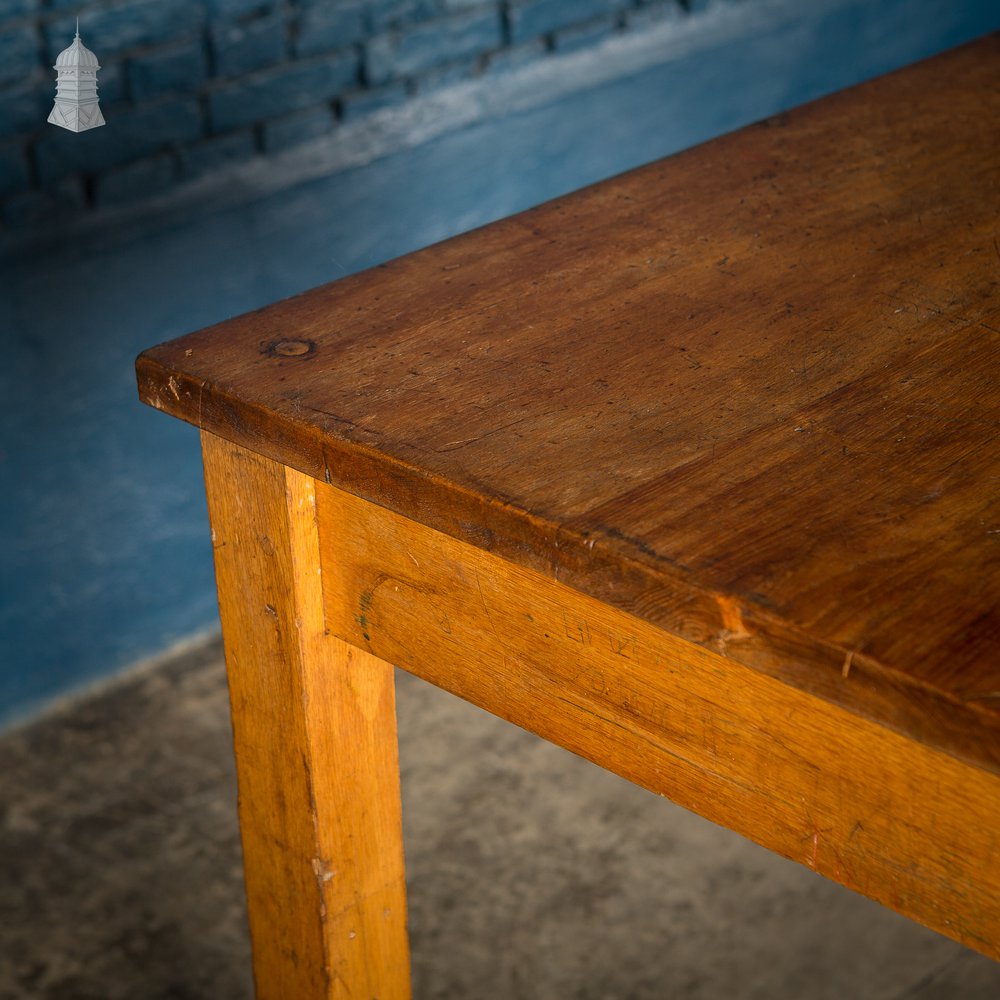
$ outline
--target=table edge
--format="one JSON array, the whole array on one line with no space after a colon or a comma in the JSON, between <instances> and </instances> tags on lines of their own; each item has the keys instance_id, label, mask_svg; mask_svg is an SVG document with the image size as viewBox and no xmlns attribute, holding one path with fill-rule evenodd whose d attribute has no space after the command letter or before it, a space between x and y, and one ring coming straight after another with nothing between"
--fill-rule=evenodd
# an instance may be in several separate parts
<instances>
[{"instance_id":1,"label":"table edge","mask_svg":"<svg viewBox=\"0 0 1000 1000\"><path fill-rule=\"evenodd\" d=\"M280 416L161 361L154 346L135 360L139 397L144 403L206 431L466 543L532 569L692 643L697 644L982 769L1000 774L1000 716L984 705L971 704L861 652L819 638L741 595L709 591L693 582L683 569L624 535L577 532L505 500L469 488L362 443L324 434L313 424Z\"/></svg>"}]
</instances>

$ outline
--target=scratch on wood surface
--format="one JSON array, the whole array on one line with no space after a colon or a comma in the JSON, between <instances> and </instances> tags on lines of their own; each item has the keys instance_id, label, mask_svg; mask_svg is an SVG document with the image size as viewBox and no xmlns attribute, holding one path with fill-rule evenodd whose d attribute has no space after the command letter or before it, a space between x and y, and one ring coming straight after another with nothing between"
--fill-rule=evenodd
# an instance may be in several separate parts
<instances>
[{"instance_id":1,"label":"scratch on wood surface","mask_svg":"<svg viewBox=\"0 0 1000 1000\"><path fill-rule=\"evenodd\" d=\"M479 435L450 441L435 449L435 451L442 454L461 449L467 445L479 442L501 432L512 428L519 424L524 422L527 418L522 415L515 420L494 428Z\"/></svg>"},{"instance_id":2,"label":"scratch on wood surface","mask_svg":"<svg viewBox=\"0 0 1000 1000\"><path fill-rule=\"evenodd\" d=\"M731 641L736 641L750 638L751 634L744 625L741 608L734 598L719 594L716 599L721 612L723 628L719 634L717 642L719 648L723 655L727 655L727 644Z\"/></svg>"},{"instance_id":3,"label":"scratch on wood surface","mask_svg":"<svg viewBox=\"0 0 1000 1000\"><path fill-rule=\"evenodd\" d=\"M199 385L197 405L197 421L196 426L203 428L203 402L204 394L207 383L205 380L201 380Z\"/></svg>"},{"instance_id":4,"label":"scratch on wood surface","mask_svg":"<svg viewBox=\"0 0 1000 1000\"><path fill-rule=\"evenodd\" d=\"M842 669L842 678L847 679L849 675L853 662L855 651L850 649L845 656L845 657Z\"/></svg>"},{"instance_id":5,"label":"scratch on wood surface","mask_svg":"<svg viewBox=\"0 0 1000 1000\"><path fill-rule=\"evenodd\" d=\"M360 614L355 618L362 630L362 634L365 640L371 642L371 637L369 631L369 621L367 615L373 600L373 591L364 591L360 596L359 602L360 608Z\"/></svg>"},{"instance_id":6,"label":"scratch on wood surface","mask_svg":"<svg viewBox=\"0 0 1000 1000\"><path fill-rule=\"evenodd\" d=\"M479 572L477 570L475 574L476 584L482 606L485 613L492 632L494 636L501 645L504 645L502 640L495 626L490 610L483 593Z\"/></svg>"},{"instance_id":7,"label":"scratch on wood surface","mask_svg":"<svg viewBox=\"0 0 1000 1000\"><path fill-rule=\"evenodd\" d=\"M750 633L744 626L741 609L737 601L733 598L722 595L718 595L717 599L722 615L724 629L730 633L730 638L740 638L749 637Z\"/></svg>"},{"instance_id":8,"label":"scratch on wood surface","mask_svg":"<svg viewBox=\"0 0 1000 1000\"><path fill-rule=\"evenodd\" d=\"M312 858L311 864L318 883L320 886L332 880L336 874L336 870L327 862L318 856Z\"/></svg>"}]
</instances>

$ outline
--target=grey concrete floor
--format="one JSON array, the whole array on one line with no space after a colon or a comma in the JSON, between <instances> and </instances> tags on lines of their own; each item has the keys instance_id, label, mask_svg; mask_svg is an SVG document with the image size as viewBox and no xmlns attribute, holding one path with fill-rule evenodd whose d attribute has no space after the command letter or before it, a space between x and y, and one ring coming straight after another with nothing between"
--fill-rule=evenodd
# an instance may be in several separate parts
<instances>
[{"instance_id":1,"label":"grey concrete floor","mask_svg":"<svg viewBox=\"0 0 1000 1000\"><path fill-rule=\"evenodd\" d=\"M985 1000L1000 997L1000 966L871 903L409 676L399 674L399 717L416 998L870 998L874 1000ZM243 998L251 991L225 684L219 645L213 644L132 676L29 726L0 737L0 999Z\"/></svg>"}]
</instances>

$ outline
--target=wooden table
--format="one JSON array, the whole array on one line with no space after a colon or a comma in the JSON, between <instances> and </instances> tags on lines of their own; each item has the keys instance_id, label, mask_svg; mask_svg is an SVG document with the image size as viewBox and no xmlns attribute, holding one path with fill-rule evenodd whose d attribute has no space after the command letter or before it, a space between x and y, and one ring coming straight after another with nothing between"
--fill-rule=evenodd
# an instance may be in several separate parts
<instances>
[{"instance_id":1,"label":"wooden table","mask_svg":"<svg viewBox=\"0 0 1000 1000\"><path fill-rule=\"evenodd\" d=\"M392 670L393 663L991 956L1000 958L1000 448L1000 37L993 37L441 244L145 352L137 363L142 400L200 427L232 699L256 986L263 997L402 997L410 993Z\"/></svg>"}]
</instances>

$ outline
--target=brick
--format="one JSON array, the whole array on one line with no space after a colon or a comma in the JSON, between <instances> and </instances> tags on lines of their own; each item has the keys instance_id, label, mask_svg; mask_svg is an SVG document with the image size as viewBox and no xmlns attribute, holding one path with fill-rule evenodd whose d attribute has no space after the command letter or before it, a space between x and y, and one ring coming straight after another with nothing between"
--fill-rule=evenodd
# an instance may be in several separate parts
<instances>
[{"instance_id":1,"label":"brick","mask_svg":"<svg viewBox=\"0 0 1000 1000\"><path fill-rule=\"evenodd\" d=\"M208 11L211 17L236 17L269 9L274 5L266 0L206 0Z\"/></svg>"},{"instance_id":2,"label":"brick","mask_svg":"<svg viewBox=\"0 0 1000 1000\"><path fill-rule=\"evenodd\" d=\"M303 13L299 21L296 45L296 55L307 56L344 47L362 41L367 33L366 5L360 1L340 4L326 3L308 8Z\"/></svg>"},{"instance_id":3,"label":"brick","mask_svg":"<svg viewBox=\"0 0 1000 1000\"><path fill-rule=\"evenodd\" d=\"M48 189L40 191L24 191L3 202L2 215L5 222L14 227L22 227L41 224L46 222L63 221L70 215L79 212L85 207L86 202L82 181L78 176L64 179Z\"/></svg>"},{"instance_id":4,"label":"brick","mask_svg":"<svg viewBox=\"0 0 1000 1000\"><path fill-rule=\"evenodd\" d=\"M486 72L504 72L537 60L548 53L548 49L544 41L540 38L536 38L527 42L503 48L489 55L486 61Z\"/></svg>"},{"instance_id":5,"label":"brick","mask_svg":"<svg viewBox=\"0 0 1000 1000\"><path fill-rule=\"evenodd\" d=\"M97 177L95 184L95 200L98 206L114 204L137 200L163 191L174 184L177 176L176 159L172 154L163 152L148 158L110 169Z\"/></svg>"},{"instance_id":6,"label":"brick","mask_svg":"<svg viewBox=\"0 0 1000 1000\"><path fill-rule=\"evenodd\" d=\"M91 173L153 153L169 145L191 141L199 137L202 131L202 118L198 99L190 95L165 99L137 108L105 112L107 126L76 134L52 126L36 144L36 156L43 185L72 173Z\"/></svg>"},{"instance_id":7,"label":"brick","mask_svg":"<svg viewBox=\"0 0 1000 1000\"><path fill-rule=\"evenodd\" d=\"M33 24L21 24L0 30L0 85L19 82L42 65L40 51L39 39Z\"/></svg>"},{"instance_id":8,"label":"brick","mask_svg":"<svg viewBox=\"0 0 1000 1000\"><path fill-rule=\"evenodd\" d=\"M32 13L37 10L39 4L39 0L0 0L0 22L20 16Z\"/></svg>"},{"instance_id":9,"label":"brick","mask_svg":"<svg viewBox=\"0 0 1000 1000\"><path fill-rule=\"evenodd\" d=\"M257 121L265 120L315 104L352 88L358 80L358 55L350 50L314 61L298 63L259 72L251 76L213 90L208 96L212 123L214 131L224 131Z\"/></svg>"},{"instance_id":10,"label":"brick","mask_svg":"<svg viewBox=\"0 0 1000 1000\"><path fill-rule=\"evenodd\" d=\"M500 46L502 42L500 14L491 8L431 21L375 37L366 44L366 69L368 80L375 85L392 79L415 74L439 64L487 52Z\"/></svg>"},{"instance_id":11,"label":"brick","mask_svg":"<svg viewBox=\"0 0 1000 1000\"><path fill-rule=\"evenodd\" d=\"M25 146L19 142L0 144L0 194L5 194L28 187L30 183L30 177Z\"/></svg>"},{"instance_id":12,"label":"brick","mask_svg":"<svg viewBox=\"0 0 1000 1000\"><path fill-rule=\"evenodd\" d=\"M131 58L126 66L132 99L140 103L165 92L197 89L207 77L207 57L200 38L194 38L183 42L158 49L143 55Z\"/></svg>"},{"instance_id":13,"label":"brick","mask_svg":"<svg viewBox=\"0 0 1000 1000\"><path fill-rule=\"evenodd\" d=\"M474 57L448 63L435 67L416 78L415 87L417 93L424 94L432 92L454 84L468 80L480 74L486 65L483 57Z\"/></svg>"},{"instance_id":14,"label":"brick","mask_svg":"<svg viewBox=\"0 0 1000 1000\"><path fill-rule=\"evenodd\" d=\"M220 76L237 76L277 64L286 58L287 40L287 26L283 15L271 15L247 22L214 22L210 29L210 37L215 63L216 74Z\"/></svg>"},{"instance_id":15,"label":"brick","mask_svg":"<svg viewBox=\"0 0 1000 1000\"><path fill-rule=\"evenodd\" d=\"M438 7L434 0L370 0L370 11L372 31L380 32L388 28L433 18L438 14Z\"/></svg>"},{"instance_id":16,"label":"brick","mask_svg":"<svg viewBox=\"0 0 1000 1000\"><path fill-rule=\"evenodd\" d=\"M112 105L124 100L125 94L124 82L125 76L122 62L113 62L103 66L98 74L98 94L103 110L105 106ZM53 72L52 81L53 98L55 93L55 76Z\"/></svg>"},{"instance_id":17,"label":"brick","mask_svg":"<svg viewBox=\"0 0 1000 1000\"><path fill-rule=\"evenodd\" d=\"M83 8L80 12L80 32L84 43L95 51L99 59L116 55L137 47L156 45L194 34L201 29L205 18L204 8L198 0L127 0L127 2L98 8ZM56 55L72 42L75 31L75 15L56 18L45 27L45 34L50 61L54 63Z\"/></svg>"},{"instance_id":18,"label":"brick","mask_svg":"<svg viewBox=\"0 0 1000 1000\"><path fill-rule=\"evenodd\" d=\"M574 25L556 32L553 38L553 45L556 50L564 52L576 50L596 44L614 32L618 27L615 17L603 16Z\"/></svg>"},{"instance_id":19,"label":"brick","mask_svg":"<svg viewBox=\"0 0 1000 1000\"><path fill-rule=\"evenodd\" d=\"M626 13L626 23L628 27L640 29L655 23L661 23L667 21L681 21L685 15L685 11L676 0L661 0L656 3L651 3Z\"/></svg>"},{"instance_id":20,"label":"brick","mask_svg":"<svg viewBox=\"0 0 1000 1000\"><path fill-rule=\"evenodd\" d=\"M182 173L189 178L193 178L208 172L231 164L249 159L258 151L252 128L213 137L193 145L181 148L179 155Z\"/></svg>"},{"instance_id":21,"label":"brick","mask_svg":"<svg viewBox=\"0 0 1000 1000\"><path fill-rule=\"evenodd\" d=\"M512 42L517 43L541 35L549 34L577 23L581 23L604 14L610 14L623 5L618 0L514 0L509 7L508 17Z\"/></svg>"},{"instance_id":22,"label":"brick","mask_svg":"<svg viewBox=\"0 0 1000 1000\"><path fill-rule=\"evenodd\" d=\"M275 151L308 141L330 133L335 126L332 110L329 105L326 104L265 123L263 131L265 150Z\"/></svg>"},{"instance_id":23,"label":"brick","mask_svg":"<svg viewBox=\"0 0 1000 1000\"><path fill-rule=\"evenodd\" d=\"M33 81L19 86L7 88L0 92L0 139L22 132L37 130L43 127L50 111L55 94L54 81L51 85L38 81Z\"/></svg>"},{"instance_id":24,"label":"brick","mask_svg":"<svg viewBox=\"0 0 1000 1000\"><path fill-rule=\"evenodd\" d=\"M360 90L344 95L341 100L342 115L345 120L357 120L377 110L402 103L409 96L406 86L401 81L385 86Z\"/></svg>"}]
</instances>

